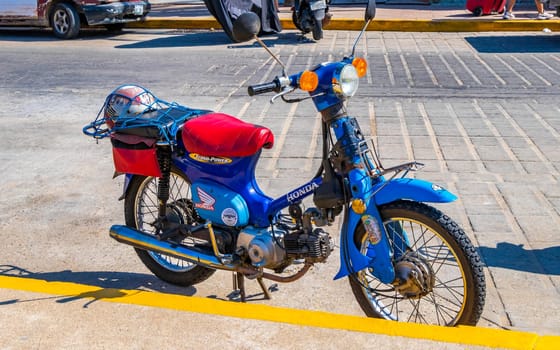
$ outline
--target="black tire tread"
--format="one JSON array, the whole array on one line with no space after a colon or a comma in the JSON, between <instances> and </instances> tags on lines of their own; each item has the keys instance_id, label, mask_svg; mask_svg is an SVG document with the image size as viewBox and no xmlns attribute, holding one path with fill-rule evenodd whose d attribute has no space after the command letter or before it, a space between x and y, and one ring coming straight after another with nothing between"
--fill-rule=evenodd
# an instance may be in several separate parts
<instances>
[{"instance_id":1,"label":"black tire tread","mask_svg":"<svg viewBox=\"0 0 560 350\"><path fill-rule=\"evenodd\" d=\"M312 31L312 35L314 40L317 41L321 40L323 38L323 34L322 21L316 19Z\"/></svg>"}]
</instances>

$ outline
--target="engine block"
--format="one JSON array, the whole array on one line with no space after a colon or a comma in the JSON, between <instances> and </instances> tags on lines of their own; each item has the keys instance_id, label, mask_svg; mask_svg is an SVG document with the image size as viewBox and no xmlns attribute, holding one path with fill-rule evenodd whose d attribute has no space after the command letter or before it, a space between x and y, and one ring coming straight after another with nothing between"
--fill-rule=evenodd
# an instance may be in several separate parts
<instances>
[{"instance_id":1,"label":"engine block","mask_svg":"<svg viewBox=\"0 0 560 350\"><path fill-rule=\"evenodd\" d=\"M306 261L312 263L325 261L334 248L334 242L327 232L319 228L317 228L308 234L302 233L292 233L284 236L284 246L288 257L299 259L306 259Z\"/></svg>"},{"instance_id":2,"label":"engine block","mask_svg":"<svg viewBox=\"0 0 560 350\"><path fill-rule=\"evenodd\" d=\"M286 254L283 248L277 243L282 241L286 233L286 231L276 228L273 232L269 229L259 229L248 227L243 230L240 233L237 240L237 250L245 251L253 266L262 267L274 269L285 263L286 258Z\"/></svg>"}]
</instances>

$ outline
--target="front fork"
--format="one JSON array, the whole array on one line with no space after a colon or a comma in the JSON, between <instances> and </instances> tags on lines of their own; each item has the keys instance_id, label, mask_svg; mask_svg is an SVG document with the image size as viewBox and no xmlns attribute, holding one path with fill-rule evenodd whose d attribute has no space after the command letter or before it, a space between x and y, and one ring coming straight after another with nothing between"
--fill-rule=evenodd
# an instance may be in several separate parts
<instances>
[{"instance_id":1,"label":"front fork","mask_svg":"<svg viewBox=\"0 0 560 350\"><path fill-rule=\"evenodd\" d=\"M334 149L340 161L337 165L339 172L346 174L345 179L350 190L349 199L349 204L346 210L341 236L341 267L335 279L355 273L367 267L372 268L373 275L384 283L392 283L395 278L395 272L393 264L393 251L374 198L374 184L371 174L375 166L368 158L368 148L356 119L347 115L333 119L330 125L337 139ZM355 233L360 224L364 227L369 244L366 252L360 252L361 242L355 242Z\"/></svg>"},{"instance_id":2,"label":"front fork","mask_svg":"<svg viewBox=\"0 0 560 350\"><path fill-rule=\"evenodd\" d=\"M395 272L393 264L393 250L380 214L372 195L373 191L371 177L362 169L353 169L348 175L352 199L350 205L347 209L341 235L341 264L339 272L334 278L337 279L357 272L365 268L372 268L372 274L382 282L388 284L395 280ZM366 238L368 242L367 252L361 252L359 248L363 242L355 242L355 233L360 224L366 232Z\"/></svg>"}]
</instances>

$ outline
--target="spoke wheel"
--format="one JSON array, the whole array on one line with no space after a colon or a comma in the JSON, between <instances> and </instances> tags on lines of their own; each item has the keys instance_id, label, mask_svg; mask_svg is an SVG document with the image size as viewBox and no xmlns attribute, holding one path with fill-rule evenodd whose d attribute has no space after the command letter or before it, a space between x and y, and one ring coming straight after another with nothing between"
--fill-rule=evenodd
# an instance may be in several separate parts
<instances>
[{"instance_id":1,"label":"spoke wheel","mask_svg":"<svg viewBox=\"0 0 560 350\"><path fill-rule=\"evenodd\" d=\"M352 290L361 307L368 316L400 321L451 326L460 324L471 325L476 324L481 315L485 298L485 280L480 259L475 249L462 229L448 217L435 208L420 203L407 201L400 201L380 207L380 212L391 243L394 249L396 280L394 284L383 284L367 268L349 277ZM355 236L355 244L365 255L369 242L363 226L358 226Z\"/></svg>"},{"instance_id":2,"label":"spoke wheel","mask_svg":"<svg viewBox=\"0 0 560 350\"><path fill-rule=\"evenodd\" d=\"M125 202L125 218L127 226L133 227L145 233L156 234L154 224L158 217L158 179L154 177L134 176L131 181ZM170 283L183 286L189 286L204 281L213 274L215 270L200 266L191 262L156 252L136 249L138 255L147 268L159 278ZM190 181L178 169L173 168L170 175L170 188L169 199L167 203L167 219L172 222L184 224L191 224L197 221L198 217L191 200L191 188ZM189 246L196 244L195 239L186 239L179 243Z\"/></svg>"}]
</instances>

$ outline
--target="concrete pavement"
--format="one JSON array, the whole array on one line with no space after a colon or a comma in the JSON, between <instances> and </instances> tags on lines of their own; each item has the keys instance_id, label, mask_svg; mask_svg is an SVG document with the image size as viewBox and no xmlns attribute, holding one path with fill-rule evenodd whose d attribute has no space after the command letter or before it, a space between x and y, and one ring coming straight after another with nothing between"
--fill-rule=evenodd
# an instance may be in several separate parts
<instances>
[{"instance_id":1,"label":"concrete pavement","mask_svg":"<svg viewBox=\"0 0 560 350\"><path fill-rule=\"evenodd\" d=\"M532 42L540 42L538 54L520 55L528 46L518 45L512 52L491 50L496 38L481 36L462 38L451 36L424 41L413 34L368 33L375 44L369 48L372 62L389 62L370 72L375 88L353 103L364 111L370 109L372 128L388 154L396 158L404 150L424 159L435 155L428 170L420 174L450 184L461 196L461 209L453 214L480 239L478 244L491 272L493 288L486 310L496 326L513 324L516 332L499 330L491 335L518 340L518 344L491 342L486 347L558 349L560 338L534 334L558 334L558 305L547 301L558 301L558 181L558 78L560 70L558 48L544 46L553 42L550 36L534 35ZM47 263L38 267L27 261L25 266L36 272L72 268L75 273L41 274L15 277L25 282L15 282L9 277L0 278L0 301L3 325L0 335L0 349L148 348L165 347L286 349L311 348L472 349L474 335L487 332L485 319L479 328L460 328L455 334L458 344L444 343L441 336L429 341L426 332L417 340L414 333L405 333L406 324L393 324L404 333L394 332L384 321L363 319L365 325L377 324L369 332L327 329L320 326L261 321L269 308L260 308L252 319L210 312L224 307L219 302L201 314L187 308L201 301L186 294L175 300L166 286L150 297L159 300L173 299L168 308L146 302L127 303L137 295L144 298L145 293L130 286L135 274L91 274L99 284L75 277L88 272L64 249L52 249L52 234L73 211L69 210L52 222L40 210L61 208L61 202L43 188L35 196L25 192L25 187L45 186L56 178L54 189L71 188L76 174L70 167L62 174L44 161L32 163L37 170L31 184L5 177L2 187L6 208L18 208L18 202L29 196L32 204L24 203L18 217L4 216L0 225L6 236L3 264L12 263L15 236L27 238L19 249L36 252ZM49 103L82 95L78 83L70 96L56 94L66 91L55 81L44 95L27 100L3 113L3 146L18 144L26 151L30 146L15 134L14 127L27 130L34 149L47 149L42 155L60 168L59 153L83 165L66 152L79 142L63 148L46 142L44 129L37 135L36 119L27 116L66 116L69 110L82 112L105 96L92 94L82 105L63 104L58 108ZM103 226L103 238L76 234L81 229L90 234L108 220L106 203L98 204L96 216L85 216L84 199L74 192L63 202L78 208L79 219L70 220L69 235L80 254L92 257L93 269L102 267L95 252L111 252L112 271L133 271L112 253L131 249L103 245L107 237ZM182 82L177 69L166 69L167 79L162 72L149 84L179 90L170 79L180 80L191 102L206 98L205 103L217 96L231 96L230 101L213 102L233 115L247 110L246 118L272 114L258 109L269 104L252 102L219 81L196 84L193 71ZM187 60L173 56L177 50L190 56L199 49L183 34L173 40L148 37L139 44L126 34L110 39L121 45L106 56L119 57L126 51L146 55L151 47L164 47L166 60ZM296 305L293 290L307 288L317 295L317 285L307 279L301 284L283 287L282 295L274 296L298 315L313 315L297 313L312 299L300 299ZM299 64L304 64L306 55L321 55L320 51L339 43L332 31L319 45L298 45ZM61 117L61 126L56 133L66 140L82 140L79 130L83 121ZM303 171L300 166L279 148L277 166L292 178ZM302 117L297 129L280 123L293 117L266 119L279 135L290 133L301 136ZM3 153L4 175L23 177L18 163ZM411 87L424 86L424 93L445 97L443 102L410 95ZM229 64L214 57L205 78L210 81L214 70L222 73ZM275 47L286 57L295 50L293 42L278 40ZM72 45L92 45L92 39L56 45L64 53L71 53ZM205 296L219 291L212 280L195 294ZM523 37L503 35L503 43L527 43ZM156 282L144 273L135 277L153 289ZM26 78L26 74L5 74L5 83ZM535 101L524 101L510 91L531 93ZM80 142L79 154L103 153L88 144L87 152ZM34 71L27 72L35 82L50 80ZM2 96L7 105L19 103L15 94ZM437 336L448 332L435 326L430 332ZM99 38L95 37L95 50L104 50ZM214 44L217 50L227 50L223 41ZM109 171L110 160L103 158L102 168ZM24 163L26 153L16 150L17 157ZM95 241L95 247L79 245L84 236L88 245ZM92 183L92 171L81 180ZM113 281L119 279L128 281L124 287ZM100 90L100 81L87 84ZM231 75L242 69L232 64ZM258 50L241 46L236 51ZM97 69L103 79L107 69ZM493 98L479 96L485 90ZM140 264L132 255L132 267ZM169 91L167 96L174 97L177 91ZM120 185L108 191L118 193ZM74 283L60 283L65 277ZM46 43L36 42L37 50ZM343 299L340 294L326 296ZM249 62L247 56L237 62ZM19 189L11 193L9 185Z\"/></svg>"},{"instance_id":2,"label":"concrete pavement","mask_svg":"<svg viewBox=\"0 0 560 350\"><path fill-rule=\"evenodd\" d=\"M464 6L435 4L427 5L391 5L379 4L375 20L369 25L368 30L373 31L430 32L473 32L496 31L538 31L549 30L553 32L560 31L560 20L557 16L549 20L536 20L536 11L533 5L520 4L513 9L517 19L511 20L503 20L501 14L495 14L477 17L473 16ZM210 14L201 0L179 1L162 0L153 2L153 7L145 22L129 23L127 27L140 28L154 28L201 29L220 28L219 24ZM333 15L331 23L324 28L328 30L360 30L363 25L364 3L355 5L332 5L328 8ZM290 7L280 4L279 18L284 29L295 29L291 19Z\"/></svg>"}]
</instances>

